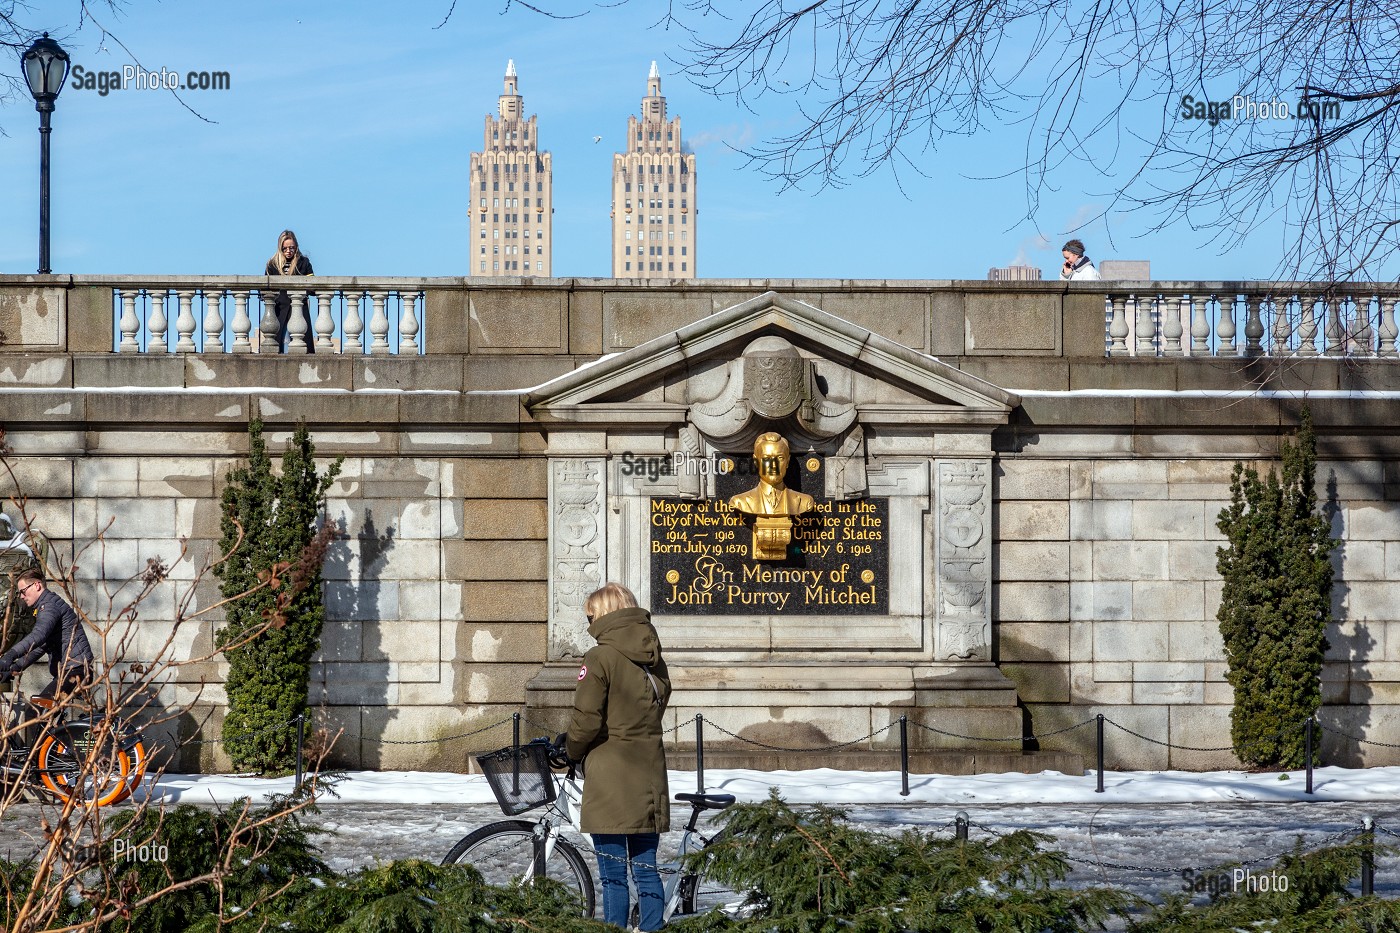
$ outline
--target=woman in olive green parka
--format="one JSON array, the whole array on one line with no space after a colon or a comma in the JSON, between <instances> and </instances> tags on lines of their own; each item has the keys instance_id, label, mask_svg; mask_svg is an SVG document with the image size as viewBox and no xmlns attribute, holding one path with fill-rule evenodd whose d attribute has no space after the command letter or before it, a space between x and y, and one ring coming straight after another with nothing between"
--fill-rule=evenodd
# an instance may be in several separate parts
<instances>
[{"instance_id":1,"label":"woman in olive green parka","mask_svg":"<svg viewBox=\"0 0 1400 933\"><path fill-rule=\"evenodd\" d=\"M604 921L626 928L630 904L627 876L629 866L638 891L640 931L660 930L664 903L661 882L654 866L659 833L669 831L669 796L661 721L672 691L658 636L647 612L638 607L634 594L618 583L608 583L585 600L590 633L599 643L585 654L578 676L571 723L567 733L568 757L584 761L584 786L580 828L593 835L603 890Z\"/></svg>"}]
</instances>

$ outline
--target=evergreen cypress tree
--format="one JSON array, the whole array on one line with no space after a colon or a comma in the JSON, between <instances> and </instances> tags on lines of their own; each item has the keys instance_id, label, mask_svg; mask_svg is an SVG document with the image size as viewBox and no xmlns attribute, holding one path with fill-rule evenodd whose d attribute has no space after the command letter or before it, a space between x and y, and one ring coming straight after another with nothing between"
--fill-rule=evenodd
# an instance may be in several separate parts
<instances>
[{"instance_id":1,"label":"evergreen cypress tree","mask_svg":"<svg viewBox=\"0 0 1400 933\"><path fill-rule=\"evenodd\" d=\"M1237 758L1259 766L1301 767L1304 763L1304 733L1297 725L1321 707L1320 673L1327 642L1324 631L1331 619L1332 568L1329 554L1335 546L1327 518L1318 512L1315 491L1316 443L1310 411L1304 408L1296 442L1283 444L1281 477L1271 468L1262 481L1257 470L1235 463L1231 483L1231 504L1221 511L1216 525L1230 542L1217 550L1218 568L1224 582L1218 617L1228 665L1226 677L1234 689L1231 735Z\"/></svg>"},{"instance_id":2,"label":"evergreen cypress tree","mask_svg":"<svg viewBox=\"0 0 1400 933\"><path fill-rule=\"evenodd\" d=\"M280 475L273 474L258 418L249 424L250 452L248 465L231 471L222 496L221 550L230 557L215 568L225 598L253 592L228 604L225 624L216 637L230 664L225 688L230 702L223 726L224 743L236 767L266 772L290 769L295 761L295 729L286 725L306 709L310 659L318 648L325 615L320 573L330 529L316 530L326 491L339 473L340 459L319 475L314 461L314 446L304 424L299 425L284 454ZM273 585L257 588L265 579Z\"/></svg>"}]
</instances>

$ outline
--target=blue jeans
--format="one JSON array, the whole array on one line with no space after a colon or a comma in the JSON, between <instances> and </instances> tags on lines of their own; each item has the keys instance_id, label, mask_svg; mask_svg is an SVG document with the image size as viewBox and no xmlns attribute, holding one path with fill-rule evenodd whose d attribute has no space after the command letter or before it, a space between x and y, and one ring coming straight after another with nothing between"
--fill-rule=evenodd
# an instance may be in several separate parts
<instances>
[{"instance_id":1,"label":"blue jeans","mask_svg":"<svg viewBox=\"0 0 1400 933\"><path fill-rule=\"evenodd\" d=\"M602 886L603 920L624 929L628 926L630 901L628 882L629 863L632 877L638 892L639 908L639 930L656 931L663 927L664 895L661 880L656 868L656 858L659 836L655 833L632 834L592 834Z\"/></svg>"}]
</instances>

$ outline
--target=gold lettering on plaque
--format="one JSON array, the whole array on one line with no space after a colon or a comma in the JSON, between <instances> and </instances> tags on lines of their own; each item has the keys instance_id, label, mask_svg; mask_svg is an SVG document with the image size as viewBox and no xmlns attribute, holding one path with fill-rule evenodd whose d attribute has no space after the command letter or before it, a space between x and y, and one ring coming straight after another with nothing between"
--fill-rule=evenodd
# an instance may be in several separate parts
<instances>
[{"instance_id":1,"label":"gold lettering on plaque","mask_svg":"<svg viewBox=\"0 0 1400 933\"><path fill-rule=\"evenodd\" d=\"M752 489L734 496L728 502L732 509L755 516L751 557L757 560L784 560L792 540L793 517L810 511L816 506L812 496L786 488L784 479L790 460L790 448L786 439L772 431L759 436L755 441L754 457L758 467L759 484Z\"/></svg>"}]
</instances>

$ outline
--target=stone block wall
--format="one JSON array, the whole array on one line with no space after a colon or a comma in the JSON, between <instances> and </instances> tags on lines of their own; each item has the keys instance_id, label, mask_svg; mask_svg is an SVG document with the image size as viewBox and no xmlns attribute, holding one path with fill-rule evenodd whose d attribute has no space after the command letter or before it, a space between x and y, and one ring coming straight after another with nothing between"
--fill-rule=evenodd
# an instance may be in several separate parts
<instances>
[{"instance_id":1,"label":"stone block wall","mask_svg":"<svg viewBox=\"0 0 1400 933\"><path fill-rule=\"evenodd\" d=\"M1225 540L1215 521L1228 502L1233 459L1123 458L1087 451L1094 443L1085 437L1086 456L1073 459L1002 456L998 481L997 552L999 658L1040 734L1102 714L1118 724L1160 742L1203 749L1228 746L1232 692L1224 677L1225 659L1216 616L1222 591L1215 553ZM1389 594L1399 582L1400 510L1395 487L1384 482L1400 463L1323 460L1319 468L1319 490L1332 489L1335 582L1331 642L1323 675L1325 723L1353 735L1393 743L1399 736L1376 729L1400 691L1400 643L1387 640L1400 614ZM1105 734L1109 767L1204 769L1237 766L1232 752L1167 748L1110 726ZM1328 763L1372 764L1400 760L1384 746L1354 743L1329 732L1323 749ZM1050 747L1093 753L1093 728L1086 727L1051 740ZM1271 463L1253 460L1262 473Z\"/></svg>"}]
</instances>

